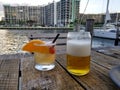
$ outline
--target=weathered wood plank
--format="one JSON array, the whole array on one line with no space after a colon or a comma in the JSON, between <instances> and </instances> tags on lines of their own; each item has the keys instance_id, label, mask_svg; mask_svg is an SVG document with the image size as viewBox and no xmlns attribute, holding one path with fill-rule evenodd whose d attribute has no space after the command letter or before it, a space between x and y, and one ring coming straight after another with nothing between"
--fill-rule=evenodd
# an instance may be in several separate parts
<instances>
[{"instance_id":1,"label":"weathered wood plank","mask_svg":"<svg viewBox=\"0 0 120 90\"><path fill-rule=\"evenodd\" d=\"M0 90L18 90L18 89L19 83L18 85L19 77L19 59L13 59L15 58L11 59L11 58L8 54L8 57L6 54L6 57L0 56L3 58L0 58Z\"/></svg>"},{"instance_id":2,"label":"weathered wood plank","mask_svg":"<svg viewBox=\"0 0 120 90\"><path fill-rule=\"evenodd\" d=\"M93 61L93 57L92 59L91 64L91 69L90 73L86 75L81 77L75 76L73 75L74 78L80 83L88 90L119 90L119 88L113 83L109 77L108 73L109 75L109 69L104 67L100 65L99 66L99 62L95 61L97 62L93 62L96 60ZM58 55L57 58L57 62L59 62L65 69L66 67L66 55ZM96 55L94 54L96 57L97 55L96 53ZM101 63L103 62L100 63L103 64L105 62ZM106 59L108 60L107 57ZM102 59L104 59L103 57Z\"/></svg>"},{"instance_id":3,"label":"weathered wood plank","mask_svg":"<svg viewBox=\"0 0 120 90\"><path fill-rule=\"evenodd\" d=\"M66 53L66 45L56 45L56 54L62 54Z\"/></svg>"},{"instance_id":4,"label":"weathered wood plank","mask_svg":"<svg viewBox=\"0 0 120 90\"><path fill-rule=\"evenodd\" d=\"M55 63L56 65L56 66L53 70L45 72L39 71L34 68L34 64L33 57L28 57L30 58L23 58L21 59L21 63L22 67L21 65L22 77L21 76L22 80L22 90L84 90L84 88L77 83L73 78L70 77L68 73L67 74L65 70L64 72L64 70L59 64Z\"/></svg>"},{"instance_id":5,"label":"weathered wood plank","mask_svg":"<svg viewBox=\"0 0 120 90\"><path fill-rule=\"evenodd\" d=\"M93 49L96 51L103 54L113 57L120 59L120 47L118 46L114 46L116 47L106 47Z\"/></svg>"},{"instance_id":6,"label":"weathered wood plank","mask_svg":"<svg viewBox=\"0 0 120 90\"><path fill-rule=\"evenodd\" d=\"M5 59L3 60L8 59L19 59L23 57L28 57L32 55L29 53L24 52L26 53L21 52L23 53L10 54L8 54L0 55L0 59L2 60Z\"/></svg>"},{"instance_id":7,"label":"weathered wood plank","mask_svg":"<svg viewBox=\"0 0 120 90\"><path fill-rule=\"evenodd\" d=\"M92 61L93 61L98 64L109 69L111 69L115 66L120 65L120 60L117 58L113 58L115 57L105 55L100 53L98 53L94 51L92 51ZM119 57L120 57L120 56L119 55Z\"/></svg>"}]
</instances>

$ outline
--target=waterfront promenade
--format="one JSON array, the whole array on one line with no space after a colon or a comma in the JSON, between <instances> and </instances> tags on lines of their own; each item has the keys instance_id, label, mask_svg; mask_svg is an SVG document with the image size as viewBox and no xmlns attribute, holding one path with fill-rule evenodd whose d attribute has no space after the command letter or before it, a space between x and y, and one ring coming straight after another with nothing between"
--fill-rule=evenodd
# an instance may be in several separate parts
<instances>
[{"instance_id":1,"label":"waterfront promenade","mask_svg":"<svg viewBox=\"0 0 120 90\"><path fill-rule=\"evenodd\" d=\"M14 30L18 29L16 30L73 30L73 27L0 27L0 29L5 29Z\"/></svg>"},{"instance_id":2,"label":"waterfront promenade","mask_svg":"<svg viewBox=\"0 0 120 90\"><path fill-rule=\"evenodd\" d=\"M31 35L37 35L35 34L40 35L42 34L42 36L47 36L45 35L50 33L51 34L55 33L53 34L61 33L61 36L63 32L64 33L68 34L66 33L72 30L21 30L13 29L15 30L4 29L0 29L0 42L1 40L0 45L0 55L3 54L11 54L23 52L21 50L22 45L30 40L27 38ZM96 47L103 47L110 46L114 46L114 40L110 40L97 38L93 38L93 48Z\"/></svg>"}]
</instances>

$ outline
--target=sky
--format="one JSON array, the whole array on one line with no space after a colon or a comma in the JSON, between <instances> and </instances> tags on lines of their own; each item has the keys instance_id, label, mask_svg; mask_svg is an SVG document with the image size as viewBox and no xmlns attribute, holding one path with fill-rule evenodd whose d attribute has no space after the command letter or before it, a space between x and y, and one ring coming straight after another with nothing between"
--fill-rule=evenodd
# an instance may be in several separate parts
<instances>
[{"instance_id":1,"label":"sky","mask_svg":"<svg viewBox=\"0 0 120 90\"><path fill-rule=\"evenodd\" d=\"M90 13L91 14L95 13L93 14L104 13L106 10L107 0L85 0L81 0L80 5L80 13L83 13L84 9L86 14ZM26 5L35 5L33 6L40 5L47 5L49 3L53 2L53 0L6 0L0 0L0 17L3 17L4 16L3 11L3 4L9 4L13 5L11 4ZM117 13L115 12L120 12L120 5L119 7L120 3L120 0L110 0L109 6L109 10L110 12L114 12ZM90 1L89 2L87 6L86 11L85 8L87 3L87 1ZM59 0L54 0L54 1L58 2L56 1L61 1Z\"/></svg>"}]
</instances>

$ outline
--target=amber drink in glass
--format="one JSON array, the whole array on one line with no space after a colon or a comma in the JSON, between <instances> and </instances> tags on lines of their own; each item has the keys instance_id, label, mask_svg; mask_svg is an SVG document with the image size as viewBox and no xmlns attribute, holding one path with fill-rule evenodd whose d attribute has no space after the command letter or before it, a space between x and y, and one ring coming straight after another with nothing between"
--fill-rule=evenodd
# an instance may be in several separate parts
<instances>
[{"instance_id":1,"label":"amber drink in glass","mask_svg":"<svg viewBox=\"0 0 120 90\"><path fill-rule=\"evenodd\" d=\"M90 64L91 48L91 36L89 32L86 32L83 31L79 32L69 32L67 38L67 70L72 74L80 76L83 75L87 74L90 70Z\"/></svg>"},{"instance_id":2,"label":"amber drink in glass","mask_svg":"<svg viewBox=\"0 0 120 90\"><path fill-rule=\"evenodd\" d=\"M35 64L35 68L38 70L43 71L47 71L53 69L55 66L54 61L55 63L55 43L47 42L45 42L47 43L42 45L36 44L36 46L45 48L42 50L46 50L45 54L44 52L35 52L34 54Z\"/></svg>"}]
</instances>

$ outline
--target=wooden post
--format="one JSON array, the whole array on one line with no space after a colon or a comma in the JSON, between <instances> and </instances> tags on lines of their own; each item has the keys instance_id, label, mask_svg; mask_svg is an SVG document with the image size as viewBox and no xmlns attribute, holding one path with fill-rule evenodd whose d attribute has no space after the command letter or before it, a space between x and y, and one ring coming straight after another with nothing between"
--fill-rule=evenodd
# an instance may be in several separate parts
<instances>
[{"instance_id":1,"label":"wooden post","mask_svg":"<svg viewBox=\"0 0 120 90\"><path fill-rule=\"evenodd\" d=\"M90 32L92 37L93 35L93 29L94 23L94 19L87 19L86 22L86 29L85 30Z\"/></svg>"},{"instance_id":2,"label":"wooden post","mask_svg":"<svg viewBox=\"0 0 120 90\"><path fill-rule=\"evenodd\" d=\"M116 46L118 46L119 40L119 34L120 36L119 29L120 25L119 24L115 25L117 26L116 37L114 44Z\"/></svg>"},{"instance_id":3,"label":"wooden post","mask_svg":"<svg viewBox=\"0 0 120 90\"><path fill-rule=\"evenodd\" d=\"M86 27L85 31L86 31L90 32L91 36L91 47L92 47L93 35L93 29L94 23L94 19L87 19L86 22Z\"/></svg>"}]
</instances>

